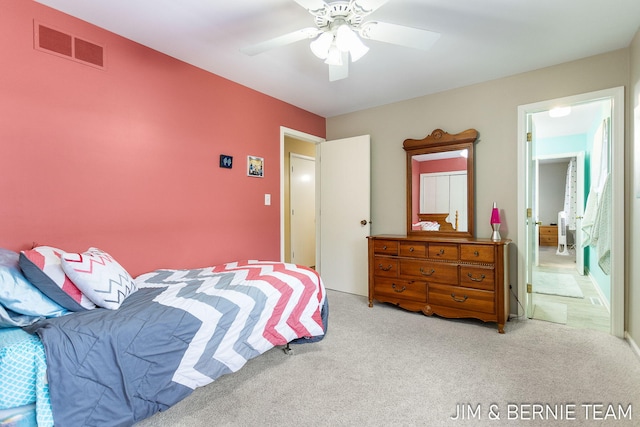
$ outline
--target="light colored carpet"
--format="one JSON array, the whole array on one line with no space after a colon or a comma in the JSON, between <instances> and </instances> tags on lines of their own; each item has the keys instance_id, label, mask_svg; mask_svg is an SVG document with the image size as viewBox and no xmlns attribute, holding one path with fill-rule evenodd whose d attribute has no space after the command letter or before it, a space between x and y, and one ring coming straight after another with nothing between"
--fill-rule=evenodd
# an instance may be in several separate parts
<instances>
[{"instance_id":1,"label":"light colored carpet","mask_svg":"<svg viewBox=\"0 0 640 427\"><path fill-rule=\"evenodd\" d=\"M533 271L533 292L536 293L565 296L576 298L584 298L583 292L581 291L580 287L575 278L572 274L558 273L552 273L537 271Z\"/></svg>"},{"instance_id":2,"label":"light colored carpet","mask_svg":"<svg viewBox=\"0 0 640 427\"><path fill-rule=\"evenodd\" d=\"M366 297L328 291L330 305L329 328L326 338L322 342L294 346L294 356L287 356L278 347L250 361L243 368L195 391L192 395L167 410L139 423L137 427L314 426L435 426L487 427L504 426L600 426L608 423L586 419L582 404L596 403L633 406L633 419L614 421L616 427L637 426L640 403L640 361L627 342L606 333L535 320L513 319L505 325L506 334L498 334L496 324L470 320L446 319L408 312L394 306L376 303L369 309ZM558 404L576 403L575 420L556 421L507 419L507 404L522 405L524 411L532 403ZM480 408L479 419L451 420L460 404ZM498 410L501 419L489 419L491 404Z\"/></svg>"},{"instance_id":3,"label":"light colored carpet","mask_svg":"<svg viewBox=\"0 0 640 427\"><path fill-rule=\"evenodd\" d=\"M566 324L568 318L567 309L568 309L566 304L549 302L536 302L534 306L533 318L538 320L542 320L555 323Z\"/></svg>"}]
</instances>

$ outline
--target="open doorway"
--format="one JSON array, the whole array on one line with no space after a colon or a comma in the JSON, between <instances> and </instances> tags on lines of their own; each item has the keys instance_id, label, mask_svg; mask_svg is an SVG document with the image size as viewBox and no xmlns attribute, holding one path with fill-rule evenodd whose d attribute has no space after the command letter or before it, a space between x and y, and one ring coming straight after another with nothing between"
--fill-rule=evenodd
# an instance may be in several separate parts
<instances>
[{"instance_id":1,"label":"open doorway","mask_svg":"<svg viewBox=\"0 0 640 427\"><path fill-rule=\"evenodd\" d=\"M282 218L283 222L282 243L283 261L293 263L316 268L317 251L316 200L316 173L315 168L316 146L320 141L313 140L308 136L299 134L289 130L282 137L282 158L283 166L282 189L283 197Z\"/></svg>"},{"instance_id":2,"label":"open doorway","mask_svg":"<svg viewBox=\"0 0 640 427\"><path fill-rule=\"evenodd\" d=\"M285 232L289 234L288 242L290 248L285 252L288 256L284 261L313 268L316 264L316 213L315 204L316 198L315 185L315 156L302 155L295 151L289 151L288 180L289 195L288 200L289 206L286 224L289 225Z\"/></svg>"},{"instance_id":3,"label":"open doorway","mask_svg":"<svg viewBox=\"0 0 640 427\"><path fill-rule=\"evenodd\" d=\"M577 327L606 330L618 336L623 334L624 290L624 228L623 95L622 87L608 90L548 101L519 107L519 126L523 134L519 151L519 182L524 191L519 191L518 205L527 216L519 219L519 240L522 244L519 259L519 295L525 295L526 317L562 323ZM597 245L590 242L593 218L587 200L597 200L602 194L604 177L609 177L610 191L602 198L610 216L609 224L603 228L607 241ZM555 106L570 107L573 118L558 119L550 117L549 112ZM585 181L576 186L576 165L584 166ZM585 191L579 201L576 187ZM603 179L599 181L600 165L604 168ZM574 188L571 194L569 188L570 182ZM602 250L606 243L607 251Z\"/></svg>"},{"instance_id":4,"label":"open doorway","mask_svg":"<svg viewBox=\"0 0 640 427\"><path fill-rule=\"evenodd\" d=\"M532 274L532 318L571 326L608 332L610 328L610 277L600 273L600 267L590 262L590 249L583 232L584 209L588 182L586 178L590 177L591 156L584 155L592 151L592 123L600 123L602 112L611 111L608 102L597 101L574 107L583 110L583 122L577 122L568 129L569 134L562 134L560 127L545 123L543 118L535 127L543 137L538 138L534 160L538 171L535 185L537 205L533 212L537 215L538 242ZM566 151L577 148L583 151L575 152ZM599 126L595 132L604 132ZM547 112L537 114L548 116ZM588 259L585 267L585 254Z\"/></svg>"}]
</instances>

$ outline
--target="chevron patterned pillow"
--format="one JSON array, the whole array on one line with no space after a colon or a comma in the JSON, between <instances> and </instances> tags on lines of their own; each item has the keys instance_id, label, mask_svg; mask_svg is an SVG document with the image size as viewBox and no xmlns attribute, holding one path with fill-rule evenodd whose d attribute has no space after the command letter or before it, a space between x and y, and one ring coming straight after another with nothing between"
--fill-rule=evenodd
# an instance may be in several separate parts
<instances>
[{"instance_id":1,"label":"chevron patterned pillow","mask_svg":"<svg viewBox=\"0 0 640 427\"><path fill-rule=\"evenodd\" d=\"M94 303L85 295L81 291L64 272L61 266L61 256L65 252L55 247L45 246L39 246L29 250L25 250L20 253L19 260L19 265L25 277L44 294L61 306L71 311L82 311L92 309L96 307Z\"/></svg>"},{"instance_id":2,"label":"chevron patterned pillow","mask_svg":"<svg viewBox=\"0 0 640 427\"><path fill-rule=\"evenodd\" d=\"M137 290L134 280L124 268L112 257L108 253L96 248L91 248L83 253L64 253L61 258L62 268L77 287L92 301L98 306L109 309L117 310L126 298Z\"/></svg>"}]
</instances>

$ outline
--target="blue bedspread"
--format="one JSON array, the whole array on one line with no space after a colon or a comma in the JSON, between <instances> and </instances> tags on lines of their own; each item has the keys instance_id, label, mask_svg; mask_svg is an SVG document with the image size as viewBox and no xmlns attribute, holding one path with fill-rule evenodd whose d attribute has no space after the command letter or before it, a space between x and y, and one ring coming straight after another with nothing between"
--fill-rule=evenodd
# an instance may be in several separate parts
<instances>
[{"instance_id":1,"label":"blue bedspread","mask_svg":"<svg viewBox=\"0 0 640 427\"><path fill-rule=\"evenodd\" d=\"M48 427L53 425L48 386L46 378L46 359L43 345L37 337L29 334L19 328L0 329L0 390L0 409L9 409L36 403L36 419L40 427Z\"/></svg>"},{"instance_id":2,"label":"blue bedspread","mask_svg":"<svg viewBox=\"0 0 640 427\"><path fill-rule=\"evenodd\" d=\"M290 264L246 262L193 270L160 270L136 278L139 290L127 298L118 310L97 309L41 321L28 328L40 336L46 350L51 401L56 426L128 426L157 412L168 408L188 395L197 387L210 383L223 374L237 371L250 359L274 347L300 338L323 336L326 325L322 318L322 310L326 305L326 296L321 280L315 271Z\"/></svg>"}]
</instances>

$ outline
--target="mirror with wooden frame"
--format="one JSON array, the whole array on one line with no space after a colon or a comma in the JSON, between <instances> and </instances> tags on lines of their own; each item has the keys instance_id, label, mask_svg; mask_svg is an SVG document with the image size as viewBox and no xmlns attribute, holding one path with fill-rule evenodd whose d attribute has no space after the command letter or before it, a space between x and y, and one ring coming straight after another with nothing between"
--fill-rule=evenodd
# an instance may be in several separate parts
<instances>
[{"instance_id":1,"label":"mirror with wooden frame","mask_svg":"<svg viewBox=\"0 0 640 427\"><path fill-rule=\"evenodd\" d=\"M414 235L439 237L443 236L467 238L474 238L474 145L479 133L473 128L457 134L450 134L440 129L436 129L428 136L420 140L406 139L403 144L407 157L407 235Z\"/></svg>"}]
</instances>

